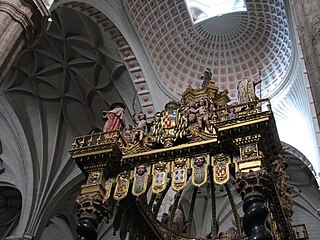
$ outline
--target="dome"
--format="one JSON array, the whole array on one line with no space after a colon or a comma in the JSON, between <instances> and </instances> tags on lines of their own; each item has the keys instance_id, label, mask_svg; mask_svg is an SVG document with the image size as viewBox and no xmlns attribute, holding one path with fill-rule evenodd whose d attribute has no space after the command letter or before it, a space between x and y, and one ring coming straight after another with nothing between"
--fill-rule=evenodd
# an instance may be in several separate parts
<instances>
[{"instance_id":1,"label":"dome","mask_svg":"<svg viewBox=\"0 0 320 240\"><path fill-rule=\"evenodd\" d=\"M275 1L271 0L261 2L247 1L247 12L237 12L211 18L198 24L193 24L184 1L166 1L158 4L157 1L129 1L129 10L136 26L142 35L146 47L150 54L150 59L159 77L158 83L170 97L179 98L188 85L199 88L201 84L200 76L208 67L213 73L213 78L222 90L229 89L231 99L236 99L237 82L245 76L257 81L259 77L259 70L261 70L262 86L262 96L267 97L275 93L284 82L291 65L291 58L292 52L284 1Z\"/></svg>"}]
</instances>

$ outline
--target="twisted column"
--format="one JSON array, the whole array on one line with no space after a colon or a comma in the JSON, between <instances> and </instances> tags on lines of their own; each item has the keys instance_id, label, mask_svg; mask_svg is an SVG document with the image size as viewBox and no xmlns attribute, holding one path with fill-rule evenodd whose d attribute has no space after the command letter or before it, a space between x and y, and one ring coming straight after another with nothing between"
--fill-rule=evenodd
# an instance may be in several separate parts
<instances>
[{"instance_id":1,"label":"twisted column","mask_svg":"<svg viewBox=\"0 0 320 240\"><path fill-rule=\"evenodd\" d=\"M76 227L77 235L77 240L97 240L97 226L101 221L103 217L107 215L108 210L106 204L104 204L104 190L102 184L104 181L103 176L103 172L100 168L100 170L90 172L86 184L82 186L81 196L80 194L76 200L77 211L79 219L78 223Z\"/></svg>"},{"instance_id":2,"label":"twisted column","mask_svg":"<svg viewBox=\"0 0 320 240\"><path fill-rule=\"evenodd\" d=\"M261 196L257 195L253 195L246 198L245 197L243 208L245 214L243 219L243 223L244 231L248 237L250 239L269 240L273 239L273 236L269 229L266 226L266 222L269 214L269 210L265 204L265 199Z\"/></svg>"},{"instance_id":3,"label":"twisted column","mask_svg":"<svg viewBox=\"0 0 320 240\"><path fill-rule=\"evenodd\" d=\"M234 143L239 149L239 156L235 163L236 167L236 180L237 184L236 187L241 196L244 201L243 208L244 213L243 224L243 229L249 240L272 240L274 239L273 235L266 225L267 219L270 211L266 205L266 200L269 197L271 176L267 169L263 167L264 158L264 154L259 150L258 145L261 135L259 134L255 134L234 139Z\"/></svg>"},{"instance_id":4,"label":"twisted column","mask_svg":"<svg viewBox=\"0 0 320 240\"><path fill-rule=\"evenodd\" d=\"M96 228L97 230L97 224L93 219L89 218L83 218L81 219L80 219L76 227L77 236L77 240L92 240L97 239L97 233Z\"/></svg>"},{"instance_id":5,"label":"twisted column","mask_svg":"<svg viewBox=\"0 0 320 240\"><path fill-rule=\"evenodd\" d=\"M270 178L269 174L266 169L262 169L254 172L236 173L237 183L237 189L240 193L244 201L243 208L244 213L243 222L243 230L250 240L272 240L274 239L273 235L266 225L267 219L270 211L266 205L266 200L269 190L268 186L268 182Z\"/></svg>"}]
</instances>

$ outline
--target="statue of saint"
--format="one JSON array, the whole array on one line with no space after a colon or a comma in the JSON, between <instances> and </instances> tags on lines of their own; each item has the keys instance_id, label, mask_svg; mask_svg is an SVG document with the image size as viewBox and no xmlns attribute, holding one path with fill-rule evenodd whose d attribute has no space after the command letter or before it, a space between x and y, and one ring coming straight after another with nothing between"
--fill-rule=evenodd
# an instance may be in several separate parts
<instances>
[{"instance_id":1,"label":"statue of saint","mask_svg":"<svg viewBox=\"0 0 320 240\"><path fill-rule=\"evenodd\" d=\"M246 103L257 100L258 98L255 93L255 86L262 82L261 81L260 79L258 82L254 82L245 77L244 79L240 81L237 87L238 93L238 102L239 104Z\"/></svg>"},{"instance_id":2,"label":"statue of saint","mask_svg":"<svg viewBox=\"0 0 320 240\"><path fill-rule=\"evenodd\" d=\"M212 78L212 73L208 67L203 74L201 76L201 80L203 81L201 86L203 90L205 88L206 88L209 83L209 82Z\"/></svg>"},{"instance_id":3,"label":"statue of saint","mask_svg":"<svg viewBox=\"0 0 320 240\"><path fill-rule=\"evenodd\" d=\"M125 126L124 114L125 110L125 105L122 103L115 103L110 106L110 110L108 111L103 111L103 119L106 121L103 128L103 131L106 132L110 131L115 130L121 131ZM104 136L109 138L114 136L115 134L107 134Z\"/></svg>"}]
</instances>

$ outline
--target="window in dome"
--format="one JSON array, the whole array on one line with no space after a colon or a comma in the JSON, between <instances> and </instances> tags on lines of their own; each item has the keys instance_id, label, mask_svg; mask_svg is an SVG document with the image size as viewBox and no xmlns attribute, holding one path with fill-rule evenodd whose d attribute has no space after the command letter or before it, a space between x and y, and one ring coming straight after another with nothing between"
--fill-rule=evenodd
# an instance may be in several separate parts
<instances>
[{"instance_id":1,"label":"window in dome","mask_svg":"<svg viewBox=\"0 0 320 240\"><path fill-rule=\"evenodd\" d=\"M227 14L229 13L247 11L245 0L185 0L187 7L189 10L193 23L195 24L210 18L218 16L222 16L223 14Z\"/></svg>"}]
</instances>

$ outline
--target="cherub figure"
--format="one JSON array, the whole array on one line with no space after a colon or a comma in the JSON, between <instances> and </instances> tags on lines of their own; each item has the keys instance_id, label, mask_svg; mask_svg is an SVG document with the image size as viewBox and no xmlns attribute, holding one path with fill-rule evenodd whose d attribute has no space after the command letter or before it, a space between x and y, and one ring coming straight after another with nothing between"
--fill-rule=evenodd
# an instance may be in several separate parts
<instances>
[{"instance_id":1,"label":"cherub figure","mask_svg":"<svg viewBox=\"0 0 320 240\"><path fill-rule=\"evenodd\" d=\"M122 135L123 137L126 141L130 141L132 139L131 135L132 137L132 126L127 124L125 127L124 131Z\"/></svg>"},{"instance_id":2,"label":"cherub figure","mask_svg":"<svg viewBox=\"0 0 320 240\"><path fill-rule=\"evenodd\" d=\"M205 129L205 126L209 132L210 130L210 125L209 121L210 117L208 104L206 102L204 98L201 98L199 102L199 105L197 109L192 109L192 108L188 111L192 114L193 113L195 113L197 117L198 123L200 129Z\"/></svg>"},{"instance_id":3,"label":"cherub figure","mask_svg":"<svg viewBox=\"0 0 320 240\"><path fill-rule=\"evenodd\" d=\"M133 136L133 141L142 141L145 135L147 125L146 116L143 112L140 112L138 119L137 121L135 118L134 118L136 114L134 112L133 117L135 124L135 130Z\"/></svg>"},{"instance_id":4,"label":"cherub figure","mask_svg":"<svg viewBox=\"0 0 320 240\"><path fill-rule=\"evenodd\" d=\"M189 123L191 124L195 122L197 118L196 117L196 112L195 114L196 110L196 106L195 108L194 104L192 104L189 109L188 118Z\"/></svg>"}]
</instances>

